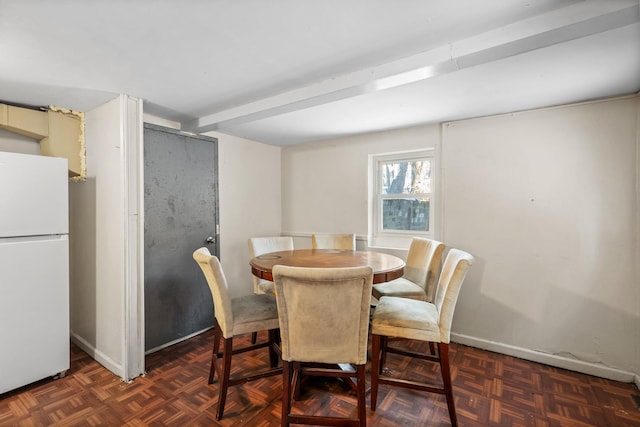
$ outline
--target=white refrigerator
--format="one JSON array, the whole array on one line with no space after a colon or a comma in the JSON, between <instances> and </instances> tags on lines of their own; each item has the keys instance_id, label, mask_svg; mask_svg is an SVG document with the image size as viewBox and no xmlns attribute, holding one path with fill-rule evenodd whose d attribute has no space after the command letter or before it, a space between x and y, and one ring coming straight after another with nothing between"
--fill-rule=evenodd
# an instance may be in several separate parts
<instances>
[{"instance_id":1,"label":"white refrigerator","mask_svg":"<svg viewBox=\"0 0 640 427\"><path fill-rule=\"evenodd\" d=\"M4 152L0 152L0 394L45 378L66 374L70 364L69 323L69 252L68 229L68 168L66 159Z\"/></svg>"}]
</instances>

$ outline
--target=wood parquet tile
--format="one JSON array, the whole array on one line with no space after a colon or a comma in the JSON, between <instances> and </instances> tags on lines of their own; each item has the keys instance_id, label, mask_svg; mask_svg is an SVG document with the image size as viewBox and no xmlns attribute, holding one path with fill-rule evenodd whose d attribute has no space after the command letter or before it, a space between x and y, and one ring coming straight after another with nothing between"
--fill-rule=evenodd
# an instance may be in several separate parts
<instances>
[{"instance_id":1,"label":"wood parquet tile","mask_svg":"<svg viewBox=\"0 0 640 427\"><path fill-rule=\"evenodd\" d=\"M129 383L124 383L75 346L71 346L71 367L66 377L56 380L44 380L0 396L0 427L149 426L231 426L272 427L280 424L281 379L276 376L229 388L224 419L215 421L218 384L208 385L207 381L213 333L209 331L200 335L148 356L146 362L147 374ZM640 427L640 409L632 397L640 394L634 385L610 381L452 343L450 350L455 401L460 427ZM379 427L414 426L450 427L445 397L383 386L380 391L377 412L368 411L367 425ZM294 410L345 415L355 411L355 394L339 380L310 378L305 381L300 401L295 402ZM390 353L387 369L395 375L417 375L424 379L439 381L439 371L436 365L418 363ZM268 363L265 351L239 354L232 367L232 373L241 370L258 370ZM410 343L412 349L422 348L423 343Z\"/></svg>"}]
</instances>

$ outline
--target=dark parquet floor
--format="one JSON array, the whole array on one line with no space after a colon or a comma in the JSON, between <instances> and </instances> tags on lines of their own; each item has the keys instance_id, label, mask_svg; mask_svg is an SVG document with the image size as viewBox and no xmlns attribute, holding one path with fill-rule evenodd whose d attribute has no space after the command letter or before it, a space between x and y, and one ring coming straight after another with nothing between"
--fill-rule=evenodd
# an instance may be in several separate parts
<instances>
[{"instance_id":1,"label":"dark parquet floor","mask_svg":"<svg viewBox=\"0 0 640 427\"><path fill-rule=\"evenodd\" d=\"M44 380L0 396L0 426L237 426L279 426L281 383L279 375L230 388L224 418L219 422L215 420L218 384L206 385L213 332L209 331L148 356L146 362L147 374L129 383L124 383L75 346L71 346L71 367L65 378ZM640 393L635 385L606 380L452 343L450 350L454 391L460 427L587 427L640 427ZM377 412L367 410L369 426L427 426L446 427L450 425L444 397L381 386ZM309 379L304 385L301 399L296 404L301 411L330 411L335 415L355 410L354 394L339 381ZM440 378L437 368L407 362L399 356L389 355L389 369L398 374L413 372L427 378ZM268 363L265 351L239 354L232 369L255 369Z\"/></svg>"}]
</instances>

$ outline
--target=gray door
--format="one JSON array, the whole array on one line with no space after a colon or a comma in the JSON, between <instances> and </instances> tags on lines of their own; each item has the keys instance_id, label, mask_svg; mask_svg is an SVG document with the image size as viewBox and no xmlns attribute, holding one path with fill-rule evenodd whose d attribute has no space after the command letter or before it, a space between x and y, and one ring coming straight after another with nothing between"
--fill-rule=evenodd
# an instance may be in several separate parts
<instances>
[{"instance_id":1,"label":"gray door","mask_svg":"<svg viewBox=\"0 0 640 427\"><path fill-rule=\"evenodd\" d=\"M218 225L217 142L215 138L196 136L145 123L144 136L144 209L145 216L144 241L145 349L149 350L177 340L213 325L213 307L211 295L200 269L192 257L193 250L206 245L212 253L219 256Z\"/></svg>"}]
</instances>

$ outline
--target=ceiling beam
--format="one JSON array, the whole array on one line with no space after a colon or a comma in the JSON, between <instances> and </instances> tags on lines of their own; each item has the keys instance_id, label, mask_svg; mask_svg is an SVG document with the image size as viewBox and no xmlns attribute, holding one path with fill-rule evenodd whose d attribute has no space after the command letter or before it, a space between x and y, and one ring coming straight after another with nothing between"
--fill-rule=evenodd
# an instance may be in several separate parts
<instances>
[{"instance_id":1,"label":"ceiling beam","mask_svg":"<svg viewBox=\"0 0 640 427\"><path fill-rule=\"evenodd\" d=\"M215 130L222 130L226 127L263 119L344 99L413 83L459 70L489 63L521 54L582 38L640 22L640 3L633 1L587 1L519 22L435 49L377 66L325 80L311 85L217 112L183 124L183 130L199 133Z\"/></svg>"}]
</instances>

